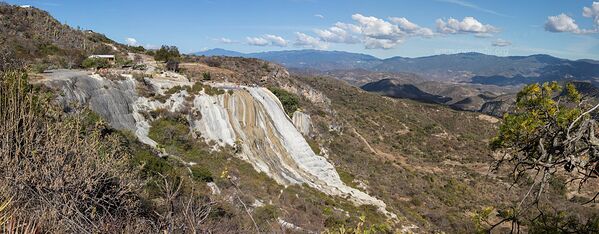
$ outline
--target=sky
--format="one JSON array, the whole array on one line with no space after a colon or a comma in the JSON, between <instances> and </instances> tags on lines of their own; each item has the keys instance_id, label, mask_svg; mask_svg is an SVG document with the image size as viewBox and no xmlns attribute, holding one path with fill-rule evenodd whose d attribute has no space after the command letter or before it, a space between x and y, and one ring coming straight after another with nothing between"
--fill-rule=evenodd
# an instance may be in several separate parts
<instances>
[{"instance_id":1,"label":"sky","mask_svg":"<svg viewBox=\"0 0 599 234\"><path fill-rule=\"evenodd\" d=\"M466 52L477 52L502 56L545 54L571 59L599 59L599 3L592 0L478 0L367 0L221 0L167 1L150 0L138 1L110 0L92 1L70 0L4 0L8 3L18 5L31 5L49 12L60 21L69 25L102 33L114 40L122 43L154 48L164 45L176 45L182 52L189 53L214 48L222 48L246 53L279 50L314 49L347 51L368 54L383 58L398 56L415 57Z\"/></svg>"}]
</instances>

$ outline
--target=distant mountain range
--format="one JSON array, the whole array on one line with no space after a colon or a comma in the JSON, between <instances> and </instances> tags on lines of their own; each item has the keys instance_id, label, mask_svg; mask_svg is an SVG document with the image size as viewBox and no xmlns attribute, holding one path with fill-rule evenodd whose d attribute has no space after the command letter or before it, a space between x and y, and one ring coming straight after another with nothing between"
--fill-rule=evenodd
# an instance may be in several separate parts
<instances>
[{"instance_id":1,"label":"distant mountain range","mask_svg":"<svg viewBox=\"0 0 599 234\"><path fill-rule=\"evenodd\" d=\"M221 49L213 49L193 54L209 56L233 56L257 58L278 63L289 68L318 70L323 72L337 70L363 69L374 72L394 72L413 73L429 80L449 81L506 86L548 81L579 80L589 81L595 85L599 84L599 61L586 59L574 61L541 54L526 56L511 56L503 57L478 53L463 53L412 58L400 57L394 57L386 59L380 59L370 55L355 53L336 51L306 50L299 50L277 51L247 54Z\"/></svg>"},{"instance_id":2,"label":"distant mountain range","mask_svg":"<svg viewBox=\"0 0 599 234\"><path fill-rule=\"evenodd\" d=\"M253 53L242 53L218 48L195 53L192 55L217 56L230 56L256 58L278 63L289 68L294 68L313 69L322 71L333 70L340 70L362 68L366 69L371 68L381 63L382 60L370 55L346 52L338 51L306 50L298 50L276 51Z\"/></svg>"}]
</instances>

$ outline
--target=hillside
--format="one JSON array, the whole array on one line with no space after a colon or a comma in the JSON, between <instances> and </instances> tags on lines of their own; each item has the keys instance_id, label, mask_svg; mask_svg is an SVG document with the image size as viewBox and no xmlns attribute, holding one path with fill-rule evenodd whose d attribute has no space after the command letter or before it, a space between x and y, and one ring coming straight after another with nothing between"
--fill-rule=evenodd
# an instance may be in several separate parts
<instances>
[{"instance_id":1,"label":"hillside","mask_svg":"<svg viewBox=\"0 0 599 234\"><path fill-rule=\"evenodd\" d=\"M394 98L410 99L427 103L434 103L444 105L457 110L479 112L490 115L501 117L513 107L516 89L510 88L500 88L491 86L464 84L435 81L406 81L403 79L383 79L360 86L363 90Z\"/></svg>"},{"instance_id":2,"label":"hillside","mask_svg":"<svg viewBox=\"0 0 599 234\"><path fill-rule=\"evenodd\" d=\"M410 84L402 84L395 80L388 79L384 79L379 81L366 84L361 87L363 90L371 92L379 93L386 96L398 98L404 98L416 100L429 103L433 103L442 104L447 102L451 100L451 98L440 96L434 95L424 92L415 86Z\"/></svg>"},{"instance_id":3,"label":"hillside","mask_svg":"<svg viewBox=\"0 0 599 234\"><path fill-rule=\"evenodd\" d=\"M92 54L119 54L126 55L127 47L119 44L101 34L88 30L75 29L70 26L61 23L46 12L36 8L15 6L0 2L0 54L30 65L34 64L54 67L55 68L65 68L78 67L85 58Z\"/></svg>"}]
</instances>

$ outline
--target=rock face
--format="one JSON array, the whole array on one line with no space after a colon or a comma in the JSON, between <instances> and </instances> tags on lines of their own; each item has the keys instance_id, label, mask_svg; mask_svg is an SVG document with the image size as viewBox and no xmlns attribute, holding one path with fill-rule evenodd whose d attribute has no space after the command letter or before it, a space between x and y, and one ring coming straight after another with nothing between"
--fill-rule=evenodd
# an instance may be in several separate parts
<instances>
[{"instance_id":1,"label":"rock face","mask_svg":"<svg viewBox=\"0 0 599 234\"><path fill-rule=\"evenodd\" d=\"M304 113L300 111L297 111L293 113L292 120L293 123L297 129L301 133L305 136L310 136L312 132L312 121L310 115Z\"/></svg>"},{"instance_id":2,"label":"rock face","mask_svg":"<svg viewBox=\"0 0 599 234\"><path fill-rule=\"evenodd\" d=\"M323 157L315 154L301 134L309 133L311 122L309 116L300 112L294 114L295 125L287 115L278 99L267 88L242 86L230 84L212 84L212 86L230 91L219 95L208 95L202 91L196 95L192 95L183 90L173 94L164 102L136 95L136 81L131 77L118 81L111 81L98 76L93 77L82 74L50 77L44 81L54 87L61 88L65 94L61 99L65 103L73 102L86 103L116 128L132 130L141 141L156 148L157 143L148 137L150 122L143 113L154 110L163 109L173 112L181 112L185 107L191 131L206 141L222 146L231 146L238 149L237 156L251 164L257 170L265 173L282 185L300 184L304 183L327 194L345 197L357 204L375 205L382 211L392 217L396 215L387 212L383 202L363 192L345 185L341 180L333 165ZM175 85L193 85L185 80L176 78L170 79L145 79L159 93Z\"/></svg>"}]
</instances>

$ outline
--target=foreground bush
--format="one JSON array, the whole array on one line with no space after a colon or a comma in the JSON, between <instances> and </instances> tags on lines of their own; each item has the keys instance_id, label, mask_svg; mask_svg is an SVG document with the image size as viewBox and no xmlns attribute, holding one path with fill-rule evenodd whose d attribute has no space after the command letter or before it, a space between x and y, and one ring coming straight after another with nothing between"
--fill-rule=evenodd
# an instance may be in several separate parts
<instances>
[{"instance_id":1,"label":"foreground bush","mask_svg":"<svg viewBox=\"0 0 599 234\"><path fill-rule=\"evenodd\" d=\"M121 229L129 222L128 217L137 217L140 211L140 203L136 194L139 184L126 166L126 154L115 135L107 134L108 129L102 121L90 121L90 113L83 110L68 114L63 113L61 109L50 104L49 98L39 94L28 84L26 74L19 72L5 72L0 75L0 200L12 199L14 216L35 222L47 232L102 232Z\"/></svg>"}]
</instances>

